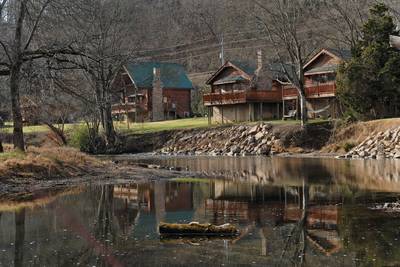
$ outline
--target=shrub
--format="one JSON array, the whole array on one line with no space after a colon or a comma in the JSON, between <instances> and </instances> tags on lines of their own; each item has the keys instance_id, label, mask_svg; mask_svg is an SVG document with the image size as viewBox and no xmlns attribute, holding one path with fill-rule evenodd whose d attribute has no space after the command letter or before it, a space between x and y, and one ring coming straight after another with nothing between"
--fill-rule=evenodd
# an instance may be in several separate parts
<instances>
[{"instance_id":1,"label":"shrub","mask_svg":"<svg viewBox=\"0 0 400 267\"><path fill-rule=\"evenodd\" d=\"M86 126L79 126L74 129L71 134L69 140L69 144L73 147L80 149L80 151L88 153L95 154L105 153L107 150L107 148L104 137L100 136L98 132L94 129Z\"/></svg>"},{"instance_id":2,"label":"shrub","mask_svg":"<svg viewBox=\"0 0 400 267\"><path fill-rule=\"evenodd\" d=\"M343 149L347 152L351 151L355 146L356 148L356 144L355 143L347 142L343 145Z\"/></svg>"},{"instance_id":3,"label":"shrub","mask_svg":"<svg viewBox=\"0 0 400 267\"><path fill-rule=\"evenodd\" d=\"M82 151L89 151L91 146L90 136L88 128L86 126L82 125L82 126L75 127L70 136L70 142L69 142L71 146L79 149Z\"/></svg>"}]
</instances>

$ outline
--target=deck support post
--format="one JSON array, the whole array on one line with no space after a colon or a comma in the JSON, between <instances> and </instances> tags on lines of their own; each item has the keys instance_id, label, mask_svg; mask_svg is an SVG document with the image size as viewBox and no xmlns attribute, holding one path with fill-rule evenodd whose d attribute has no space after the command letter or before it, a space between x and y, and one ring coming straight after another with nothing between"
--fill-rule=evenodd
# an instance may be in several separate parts
<instances>
[{"instance_id":1,"label":"deck support post","mask_svg":"<svg viewBox=\"0 0 400 267\"><path fill-rule=\"evenodd\" d=\"M252 121L256 121L254 119L255 115L254 117L255 113L254 115L255 111L254 105L253 103L249 103L249 121L254 122Z\"/></svg>"},{"instance_id":2,"label":"deck support post","mask_svg":"<svg viewBox=\"0 0 400 267\"><path fill-rule=\"evenodd\" d=\"M277 119L279 119L280 115L280 106L278 101L277 106Z\"/></svg>"},{"instance_id":3,"label":"deck support post","mask_svg":"<svg viewBox=\"0 0 400 267\"><path fill-rule=\"evenodd\" d=\"M235 122L238 122L238 120L237 116L238 110L237 111L238 108L236 104L235 107Z\"/></svg>"},{"instance_id":4,"label":"deck support post","mask_svg":"<svg viewBox=\"0 0 400 267\"><path fill-rule=\"evenodd\" d=\"M282 102L284 103L282 103L283 105L282 118L282 120L286 119L284 118L285 114L285 101L284 98Z\"/></svg>"},{"instance_id":5,"label":"deck support post","mask_svg":"<svg viewBox=\"0 0 400 267\"><path fill-rule=\"evenodd\" d=\"M212 117L211 111L211 107L208 107L208 124L210 127L211 123L211 115Z\"/></svg>"}]
</instances>

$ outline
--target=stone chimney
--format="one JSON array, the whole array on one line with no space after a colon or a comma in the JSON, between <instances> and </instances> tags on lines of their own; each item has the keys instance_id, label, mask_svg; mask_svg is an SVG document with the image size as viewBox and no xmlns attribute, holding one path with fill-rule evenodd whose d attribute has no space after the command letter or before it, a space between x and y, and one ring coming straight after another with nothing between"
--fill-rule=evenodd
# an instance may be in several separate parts
<instances>
[{"instance_id":1,"label":"stone chimney","mask_svg":"<svg viewBox=\"0 0 400 267\"><path fill-rule=\"evenodd\" d=\"M152 100L152 121L161 121L165 119L164 116L163 92L163 87L161 77L161 69L159 68L154 68L153 71L153 77Z\"/></svg>"}]
</instances>

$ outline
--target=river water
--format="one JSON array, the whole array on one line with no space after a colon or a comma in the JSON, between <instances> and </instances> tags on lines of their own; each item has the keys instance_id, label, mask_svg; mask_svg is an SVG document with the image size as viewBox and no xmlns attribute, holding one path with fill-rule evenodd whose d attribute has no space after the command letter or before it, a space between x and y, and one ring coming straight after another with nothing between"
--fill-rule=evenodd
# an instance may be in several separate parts
<instances>
[{"instance_id":1,"label":"river water","mask_svg":"<svg viewBox=\"0 0 400 267\"><path fill-rule=\"evenodd\" d=\"M57 193L44 193L31 202L17 203L0 202L0 266L301 266L400 266L400 212L395 205L400 199L400 161L355 161L324 159L300 159L255 157L243 158L210 158L204 157L136 158L127 156L124 160L184 168L202 173L208 179L191 179L182 177L172 180L151 181L139 184L97 185L76 187ZM158 234L157 227L160 222L188 223L193 221L219 224L230 223L236 225L242 234L232 238L163 238Z\"/></svg>"}]
</instances>

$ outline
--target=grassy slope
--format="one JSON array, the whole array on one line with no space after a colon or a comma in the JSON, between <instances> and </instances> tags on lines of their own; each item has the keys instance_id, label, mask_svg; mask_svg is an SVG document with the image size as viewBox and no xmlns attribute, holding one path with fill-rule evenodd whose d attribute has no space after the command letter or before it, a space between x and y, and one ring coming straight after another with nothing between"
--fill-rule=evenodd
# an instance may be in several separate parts
<instances>
[{"instance_id":1,"label":"grassy slope","mask_svg":"<svg viewBox=\"0 0 400 267\"><path fill-rule=\"evenodd\" d=\"M95 158L86 155L74 149L62 147L40 148L30 147L26 153L18 152L7 152L3 154L0 154L0 179L6 179L17 176L23 178L32 178L34 177L42 179L64 177L73 177L77 175L81 175L86 173L93 168L99 168L103 167L101 162Z\"/></svg>"},{"instance_id":2,"label":"grassy slope","mask_svg":"<svg viewBox=\"0 0 400 267\"><path fill-rule=\"evenodd\" d=\"M14 152L10 152L0 153L0 162L3 161L5 161L9 159L23 159L25 157L25 153L21 152L15 151Z\"/></svg>"},{"instance_id":3,"label":"grassy slope","mask_svg":"<svg viewBox=\"0 0 400 267\"><path fill-rule=\"evenodd\" d=\"M157 122L133 123L129 123L129 130L127 124L123 122L115 122L115 127L118 131L126 133L142 134L156 132L172 130L186 129L205 128L209 126L207 118L191 118L185 119ZM44 125L40 125L36 126L24 126L24 133L45 133L49 131L48 127ZM276 125L289 124L291 125L300 123L298 121L290 120L288 121L277 120L273 121L266 121ZM5 128L0 129L0 132L11 134L13 129L11 123L7 123ZM65 124L65 132L71 131L75 127L82 125L79 123L74 124ZM309 123L317 123L322 122L321 120L314 120ZM246 124L254 124L258 122L248 123Z\"/></svg>"},{"instance_id":4,"label":"grassy slope","mask_svg":"<svg viewBox=\"0 0 400 267\"><path fill-rule=\"evenodd\" d=\"M36 125L32 126L25 126L24 129L24 133L44 133L50 131L48 127L45 125ZM6 123L6 127L1 129L0 130L2 132L11 134L13 132L12 123ZM65 130L67 131L72 129L78 125L80 124L78 123L74 124L66 124L65 126Z\"/></svg>"},{"instance_id":5,"label":"grassy slope","mask_svg":"<svg viewBox=\"0 0 400 267\"><path fill-rule=\"evenodd\" d=\"M204 128L209 127L207 118L192 118L186 119L167 121L159 122L150 122L130 124L129 130L126 123L115 123L116 129L122 132L129 133L141 134L155 132L184 129L189 129ZM275 125L290 124L288 125L299 124L299 121L291 120L287 121L277 120L272 121L265 121ZM324 122L321 120L313 120L309 122L312 123L310 124ZM260 122L256 122L248 123L245 122L241 124L256 124ZM217 126L216 124L211 126Z\"/></svg>"},{"instance_id":6,"label":"grassy slope","mask_svg":"<svg viewBox=\"0 0 400 267\"><path fill-rule=\"evenodd\" d=\"M135 133L139 134L146 133L157 132L171 130L184 129L203 128L208 127L208 122L207 118L191 118L189 119L173 120L169 121L155 122L135 123L131 123L128 130L128 124L119 122L115 123L115 126L118 131L131 133Z\"/></svg>"}]
</instances>

